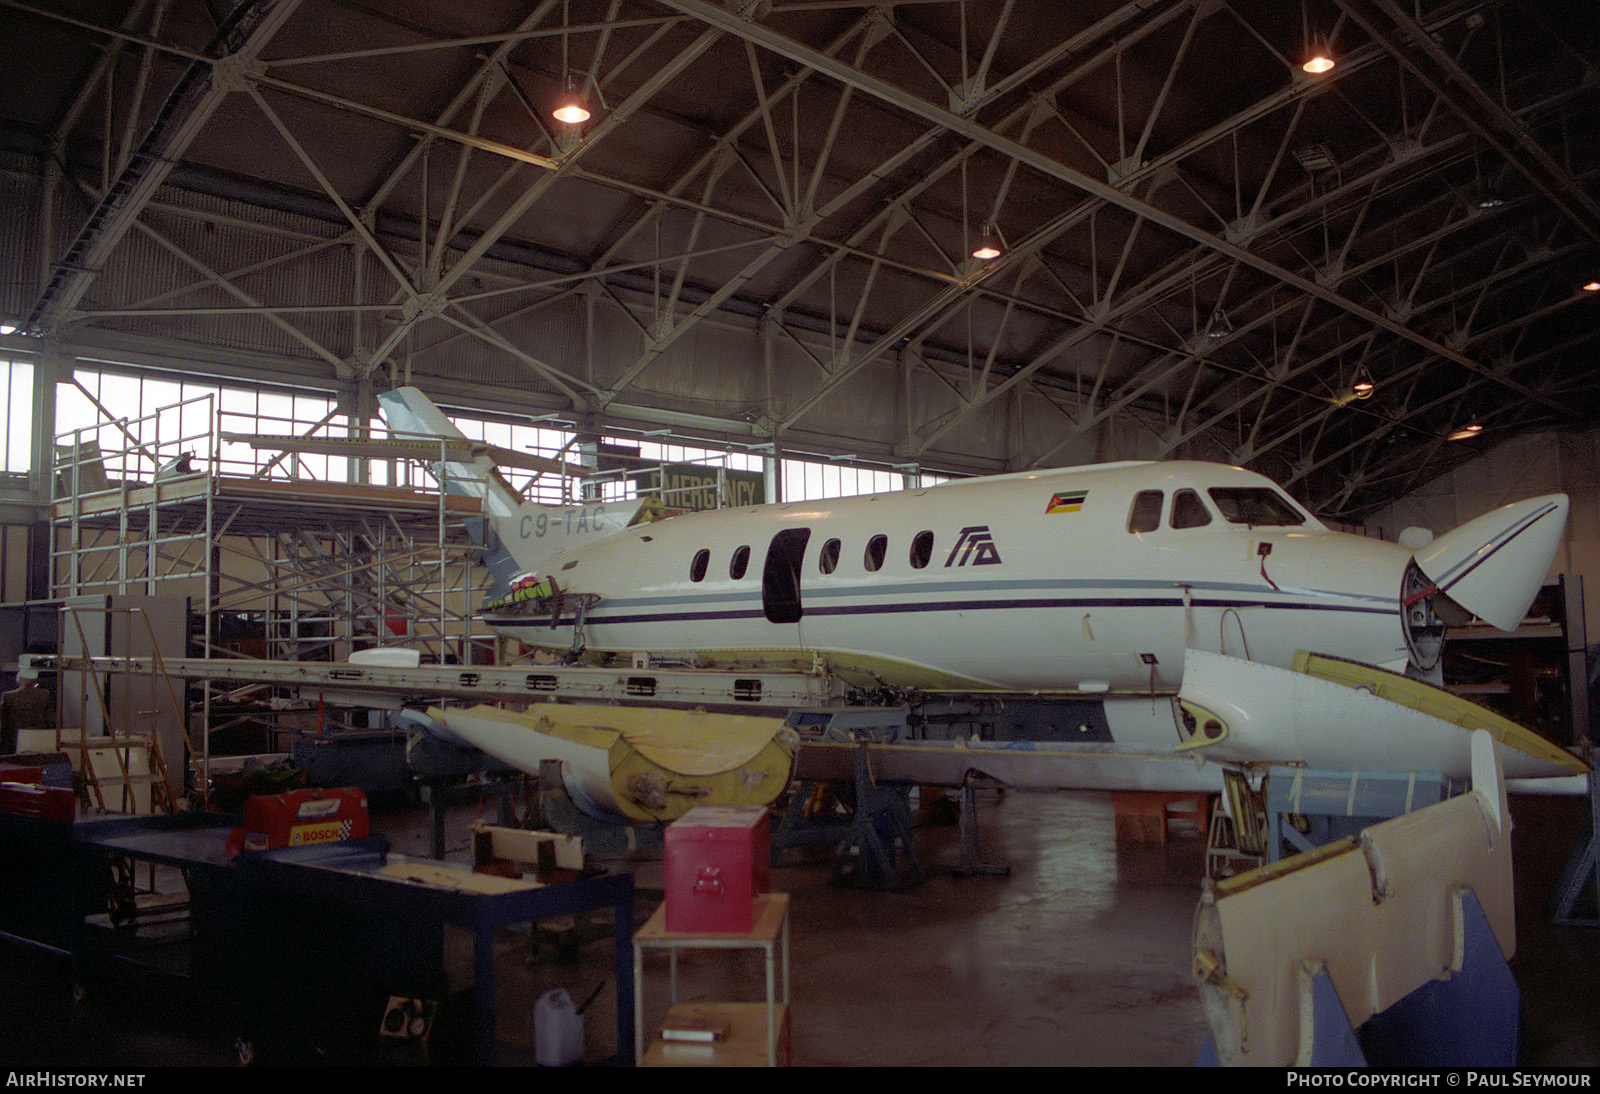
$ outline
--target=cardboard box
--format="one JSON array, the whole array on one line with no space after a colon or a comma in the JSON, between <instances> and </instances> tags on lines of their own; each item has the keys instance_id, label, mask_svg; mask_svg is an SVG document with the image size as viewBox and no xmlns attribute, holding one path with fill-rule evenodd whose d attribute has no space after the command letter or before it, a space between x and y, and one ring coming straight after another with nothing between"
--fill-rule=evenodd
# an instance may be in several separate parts
<instances>
[{"instance_id":1,"label":"cardboard box","mask_svg":"<svg viewBox=\"0 0 1600 1094\"><path fill-rule=\"evenodd\" d=\"M770 890L770 830L766 808L739 806L719 807L703 806L692 809L666 828L665 840L665 885L666 929L672 932L733 933L750 931L753 920L752 903L755 896Z\"/></svg>"}]
</instances>

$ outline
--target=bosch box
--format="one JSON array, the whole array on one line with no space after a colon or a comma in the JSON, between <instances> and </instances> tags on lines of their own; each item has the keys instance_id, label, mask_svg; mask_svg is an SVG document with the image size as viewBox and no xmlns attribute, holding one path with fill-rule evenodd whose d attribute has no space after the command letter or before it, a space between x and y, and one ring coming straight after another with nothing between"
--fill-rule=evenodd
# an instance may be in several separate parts
<instances>
[{"instance_id":1,"label":"bosch box","mask_svg":"<svg viewBox=\"0 0 1600 1094\"><path fill-rule=\"evenodd\" d=\"M743 932L751 930L753 898L770 889L769 830L766 808L743 806L718 807L704 806L691 809L665 829L665 926L670 932Z\"/></svg>"},{"instance_id":2,"label":"bosch box","mask_svg":"<svg viewBox=\"0 0 1600 1094\"><path fill-rule=\"evenodd\" d=\"M366 837L368 833L368 805L365 793L360 788L304 789L277 795L251 797L243 807L242 849L249 851L272 849Z\"/></svg>"}]
</instances>

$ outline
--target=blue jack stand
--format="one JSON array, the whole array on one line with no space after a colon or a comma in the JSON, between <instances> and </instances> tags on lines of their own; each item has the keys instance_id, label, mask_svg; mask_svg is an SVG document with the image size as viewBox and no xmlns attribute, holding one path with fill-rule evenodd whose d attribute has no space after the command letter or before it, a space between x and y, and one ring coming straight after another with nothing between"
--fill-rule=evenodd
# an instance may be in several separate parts
<instances>
[{"instance_id":1,"label":"blue jack stand","mask_svg":"<svg viewBox=\"0 0 1600 1094\"><path fill-rule=\"evenodd\" d=\"M1600 777L1594 769L1596 754L1592 749L1589 757L1587 831L1584 841L1569 860L1554 898L1551 923L1564 926L1600 926Z\"/></svg>"},{"instance_id":2,"label":"blue jack stand","mask_svg":"<svg viewBox=\"0 0 1600 1094\"><path fill-rule=\"evenodd\" d=\"M912 888L926 879L914 851L912 820L907 802L908 788L900 785L881 785L872 777L866 741L859 742L855 750L853 784L832 783L834 797L846 813L820 817L805 817L818 783L798 783L784 816L772 839L774 855L785 848L826 843L836 845L834 885L883 890Z\"/></svg>"},{"instance_id":3,"label":"blue jack stand","mask_svg":"<svg viewBox=\"0 0 1600 1094\"><path fill-rule=\"evenodd\" d=\"M934 874L963 877L972 876L1004 876L1010 874L1010 866L1003 864L985 863L981 861L976 793L980 783L987 783L990 787L999 785L974 772L969 772L964 779L961 791L959 821L960 851L958 864L954 866L934 866Z\"/></svg>"}]
</instances>

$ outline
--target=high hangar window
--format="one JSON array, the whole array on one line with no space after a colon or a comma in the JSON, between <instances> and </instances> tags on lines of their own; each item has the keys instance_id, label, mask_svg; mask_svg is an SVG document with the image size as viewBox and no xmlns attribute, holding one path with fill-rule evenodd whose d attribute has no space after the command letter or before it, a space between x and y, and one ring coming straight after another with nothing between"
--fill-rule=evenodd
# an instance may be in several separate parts
<instances>
[{"instance_id":1,"label":"high hangar window","mask_svg":"<svg viewBox=\"0 0 1600 1094\"><path fill-rule=\"evenodd\" d=\"M1157 490L1148 490L1137 493L1134 497L1127 526L1130 533L1141 533L1153 531L1159 527L1164 497L1164 492Z\"/></svg>"}]
</instances>

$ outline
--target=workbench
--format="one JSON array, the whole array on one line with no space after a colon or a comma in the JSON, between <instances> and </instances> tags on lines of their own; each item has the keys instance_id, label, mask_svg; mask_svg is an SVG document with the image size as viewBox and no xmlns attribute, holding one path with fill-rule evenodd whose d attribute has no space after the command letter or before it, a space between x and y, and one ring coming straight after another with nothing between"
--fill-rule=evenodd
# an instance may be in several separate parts
<instances>
[{"instance_id":1,"label":"workbench","mask_svg":"<svg viewBox=\"0 0 1600 1094\"><path fill-rule=\"evenodd\" d=\"M617 1061L631 1065L634 1055L633 876L623 872L548 886L482 875L448 864L390 854L382 837L228 856L224 844L238 819L219 814L81 820L71 831L71 853L85 867L76 876L93 878L95 862L124 857L183 870L189 888L192 941L189 975L199 997L214 1006L218 1021L234 1021L245 1034L278 1023L312 1028L339 1004L361 1000L357 1035L375 1036L379 1016L363 1007L373 988L382 986L391 993L439 999L444 981L444 926L468 931L472 939L470 1063L496 1064L493 934L496 928L611 907L614 911ZM92 932L81 922L54 935L71 954L101 956L115 932Z\"/></svg>"},{"instance_id":2,"label":"workbench","mask_svg":"<svg viewBox=\"0 0 1600 1094\"><path fill-rule=\"evenodd\" d=\"M241 855L236 865L244 887L253 893L268 892L317 906L336 904L397 935L391 940L407 961L433 955L430 946L439 946L444 924L461 928L472 935L474 975L474 1037L470 1062L477 1065L495 1064L494 1011L495 986L493 934L496 928L610 907L615 915L615 967L618 1063L632 1065L634 1038L633 961L632 947L634 887L631 873L617 873L561 884L535 887L428 863L432 872L401 880L377 872L399 860L368 839ZM487 889L473 888L471 879L483 879ZM455 872L461 880L453 882L446 875Z\"/></svg>"}]
</instances>

